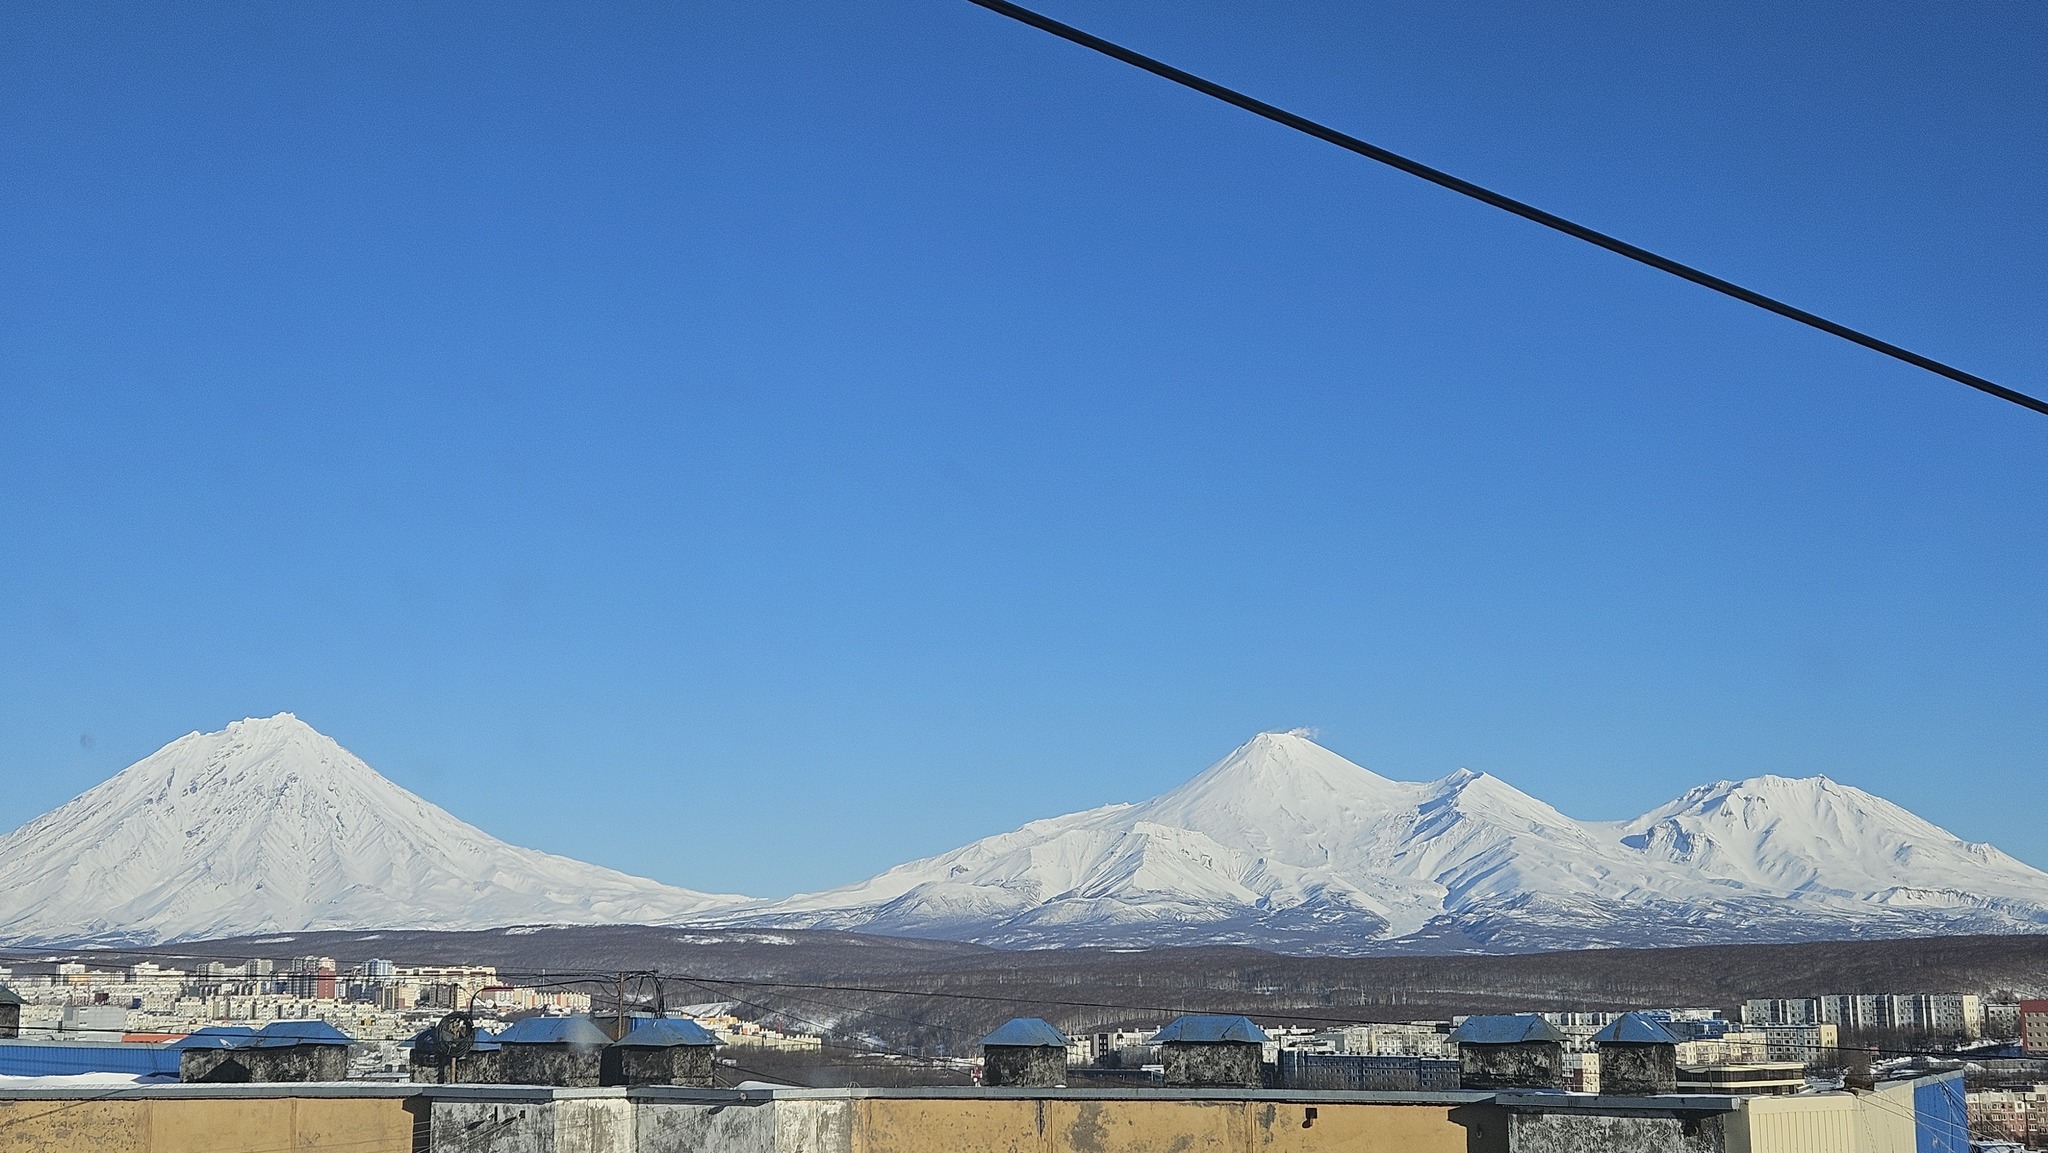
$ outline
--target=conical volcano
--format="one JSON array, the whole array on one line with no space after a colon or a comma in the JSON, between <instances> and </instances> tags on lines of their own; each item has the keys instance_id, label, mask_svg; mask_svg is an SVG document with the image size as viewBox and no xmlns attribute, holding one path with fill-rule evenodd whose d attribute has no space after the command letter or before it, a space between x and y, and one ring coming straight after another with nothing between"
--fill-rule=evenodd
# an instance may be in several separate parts
<instances>
[{"instance_id":1,"label":"conical volcano","mask_svg":"<svg viewBox=\"0 0 2048 1153\"><path fill-rule=\"evenodd\" d=\"M127 943L329 928L484 928L523 923L666 922L734 903L740 899L708 895L504 843L401 788L292 714L282 713L180 738L49 814L0 839L0 939L19 942L96 940Z\"/></svg>"}]
</instances>

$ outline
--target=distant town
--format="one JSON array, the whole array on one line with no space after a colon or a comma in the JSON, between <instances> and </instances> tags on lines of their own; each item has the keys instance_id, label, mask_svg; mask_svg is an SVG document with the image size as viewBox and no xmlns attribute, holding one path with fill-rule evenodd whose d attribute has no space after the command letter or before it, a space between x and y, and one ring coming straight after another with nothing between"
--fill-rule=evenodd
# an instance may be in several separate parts
<instances>
[{"instance_id":1,"label":"distant town","mask_svg":"<svg viewBox=\"0 0 2048 1153\"><path fill-rule=\"evenodd\" d=\"M1893 991L1744 999L1735 1013L1708 1007L1453 1016L1442 1020L1333 1022L1203 1015L1064 1033L1031 1018L1029 1040L1006 1047L1003 1025L970 1057L888 1052L862 1046L859 1027L807 1032L734 1004L652 1005L643 991L622 999L591 978L510 980L493 965L417 965L375 958L344 966L329 956L173 965L138 960L115 968L76 958L0 970L0 1079L74 1077L98 1073L199 1081L306 1081L320 1065L279 1066L266 1076L255 1052L292 1053L328 1046L331 1079L375 1083L676 1084L709 1089L750 1084L827 1085L858 1056L876 1083L1135 1090L1197 1087L1376 1094L1559 1092L1607 1101L1648 1092L1679 1097L1822 1099L1916 1077L1955 1084L1974 1141L2048 1147L2048 1000L2002 1001L1967 992ZM595 1057L582 1073L567 1064L516 1067L490 1057L522 1046L565 1051L566 1037L613 1047L682 1027L703 1057L686 1072L667 1064L650 1079L624 1079ZM1213 1043L1236 1050L1238 1062L1189 1063L1183 1021L1225 1022ZM1663 1053L1669 1068L1646 1083L1638 1056L1646 1042ZM452 1018L474 1030L454 1053L442 1035ZM1003 1063L1011 1051L1029 1054L1034 1064ZM222 1064L244 1047L249 1060Z\"/></svg>"}]
</instances>

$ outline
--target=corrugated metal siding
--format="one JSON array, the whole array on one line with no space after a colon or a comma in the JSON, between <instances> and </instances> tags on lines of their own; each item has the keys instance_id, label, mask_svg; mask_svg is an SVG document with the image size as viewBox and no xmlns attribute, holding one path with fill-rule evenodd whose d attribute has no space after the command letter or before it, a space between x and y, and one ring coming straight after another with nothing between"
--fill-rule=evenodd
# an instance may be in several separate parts
<instances>
[{"instance_id":1,"label":"corrugated metal siding","mask_svg":"<svg viewBox=\"0 0 2048 1153\"><path fill-rule=\"evenodd\" d=\"M1746 1100L1744 1106L1750 1153L1870 1153L1861 1103L1847 1095L1805 1097L1759 1097Z\"/></svg>"},{"instance_id":2,"label":"corrugated metal siding","mask_svg":"<svg viewBox=\"0 0 2048 1153\"><path fill-rule=\"evenodd\" d=\"M1917 1082L1913 1089L1913 1101L1916 1123L1917 1153L1969 1153L1966 1105L1962 1075L1958 1073Z\"/></svg>"},{"instance_id":3,"label":"corrugated metal siding","mask_svg":"<svg viewBox=\"0 0 2048 1153\"><path fill-rule=\"evenodd\" d=\"M139 1075L156 1074L177 1074L179 1066L180 1051L155 1045L13 1042L0 1042L0 1075L19 1076L57 1076L101 1072Z\"/></svg>"}]
</instances>

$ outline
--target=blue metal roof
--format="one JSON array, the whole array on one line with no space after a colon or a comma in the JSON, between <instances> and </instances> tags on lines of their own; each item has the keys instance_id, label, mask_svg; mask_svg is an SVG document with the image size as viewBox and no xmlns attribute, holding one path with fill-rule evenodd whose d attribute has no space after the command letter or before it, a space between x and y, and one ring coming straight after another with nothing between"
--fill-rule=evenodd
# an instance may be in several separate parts
<instances>
[{"instance_id":1,"label":"blue metal roof","mask_svg":"<svg viewBox=\"0 0 2048 1153\"><path fill-rule=\"evenodd\" d=\"M220 1049L245 1047L253 1043L257 1036L256 1030L246 1027L225 1027L215 1026L200 1029L179 1040L170 1043L170 1048L177 1050L192 1049Z\"/></svg>"},{"instance_id":2,"label":"blue metal roof","mask_svg":"<svg viewBox=\"0 0 2048 1153\"><path fill-rule=\"evenodd\" d=\"M1065 1048L1069 1043L1067 1036L1041 1018L1017 1018L1009 1021L981 1039L982 1046L1035 1047L1048 1047Z\"/></svg>"},{"instance_id":3,"label":"blue metal roof","mask_svg":"<svg viewBox=\"0 0 2048 1153\"><path fill-rule=\"evenodd\" d=\"M1262 1030L1246 1017L1239 1015L1218 1015L1193 1014L1180 1016L1161 1030L1151 1039L1153 1043L1180 1042L1212 1043L1219 1042L1240 1042L1263 1043L1269 1039Z\"/></svg>"},{"instance_id":4,"label":"blue metal roof","mask_svg":"<svg viewBox=\"0 0 2048 1153\"><path fill-rule=\"evenodd\" d=\"M308 1021L277 1021L266 1025L256 1033L255 1046L262 1048L277 1048L298 1045L349 1045L354 1040L324 1021L312 1020Z\"/></svg>"},{"instance_id":5,"label":"blue metal roof","mask_svg":"<svg viewBox=\"0 0 2048 1153\"><path fill-rule=\"evenodd\" d=\"M1662 1020L1631 1011L1621 1016L1594 1035L1593 1040L1596 1044L1614 1043L1631 1044L1678 1044L1682 1040L1670 1030Z\"/></svg>"},{"instance_id":6,"label":"blue metal roof","mask_svg":"<svg viewBox=\"0 0 2048 1153\"><path fill-rule=\"evenodd\" d=\"M477 1030L473 1035L469 1052L495 1051L500 1048L496 1035L484 1030ZM407 1043L416 1049L423 1045L434 1045L435 1028L429 1027L413 1035Z\"/></svg>"},{"instance_id":7,"label":"blue metal roof","mask_svg":"<svg viewBox=\"0 0 2048 1153\"><path fill-rule=\"evenodd\" d=\"M1461 1044L1511 1044L1527 1042L1562 1042L1564 1036L1555 1026L1539 1016L1525 1015L1487 1015L1468 1017L1451 1035L1451 1039Z\"/></svg>"},{"instance_id":8,"label":"blue metal roof","mask_svg":"<svg viewBox=\"0 0 2048 1153\"><path fill-rule=\"evenodd\" d=\"M611 1037L588 1016L572 1017L534 1017L519 1021L499 1034L497 1040L502 1045L527 1044L562 1044L580 1046L603 1046L611 1043Z\"/></svg>"},{"instance_id":9,"label":"blue metal roof","mask_svg":"<svg viewBox=\"0 0 2048 1153\"><path fill-rule=\"evenodd\" d=\"M720 1043L715 1035L692 1020L668 1018L644 1018L633 1021L631 1030L618 1044L637 1048L698 1047L715 1045Z\"/></svg>"},{"instance_id":10,"label":"blue metal roof","mask_svg":"<svg viewBox=\"0 0 2048 1153\"><path fill-rule=\"evenodd\" d=\"M168 1045L131 1043L50 1042L0 1040L0 1076L60 1076L96 1073L176 1076L182 1053Z\"/></svg>"}]
</instances>

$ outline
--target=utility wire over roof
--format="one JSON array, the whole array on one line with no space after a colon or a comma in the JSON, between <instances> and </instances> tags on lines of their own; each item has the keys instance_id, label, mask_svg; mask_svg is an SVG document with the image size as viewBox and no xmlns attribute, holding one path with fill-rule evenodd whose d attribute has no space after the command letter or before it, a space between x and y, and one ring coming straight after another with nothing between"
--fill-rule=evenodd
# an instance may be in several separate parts
<instances>
[{"instance_id":1,"label":"utility wire over roof","mask_svg":"<svg viewBox=\"0 0 2048 1153\"><path fill-rule=\"evenodd\" d=\"M972 3L1321 140L1643 264L2040 413L2048 415L2048 402L1734 283L1298 115L1005 0L969 0Z\"/></svg>"},{"instance_id":2,"label":"utility wire over roof","mask_svg":"<svg viewBox=\"0 0 2048 1153\"><path fill-rule=\"evenodd\" d=\"M632 1021L632 1026L626 1037L616 1043L622 1046L636 1048L706 1047L718 1045L718 1038L695 1021L671 1018L643 1018Z\"/></svg>"},{"instance_id":3,"label":"utility wire over roof","mask_svg":"<svg viewBox=\"0 0 2048 1153\"><path fill-rule=\"evenodd\" d=\"M1248 1018L1240 1015L1220 1015L1190 1014L1176 1018L1151 1039L1152 1043L1183 1042L1209 1043L1224 1042L1264 1043L1270 1038Z\"/></svg>"},{"instance_id":4,"label":"utility wire over roof","mask_svg":"<svg viewBox=\"0 0 2048 1153\"><path fill-rule=\"evenodd\" d=\"M353 1043L351 1038L323 1020L279 1021L267 1025L256 1032L255 1045L260 1048L287 1047L302 1044L331 1045L347 1045Z\"/></svg>"},{"instance_id":5,"label":"utility wire over roof","mask_svg":"<svg viewBox=\"0 0 2048 1153\"><path fill-rule=\"evenodd\" d=\"M1451 1035L1452 1040L1461 1044L1499 1045L1529 1042L1563 1042L1564 1036L1556 1027L1542 1017L1531 1014L1515 1015L1485 1015L1468 1017Z\"/></svg>"},{"instance_id":6,"label":"utility wire over roof","mask_svg":"<svg viewBox=\"0 0 2048 1153\"><path fill-rule=\"evenodd\" d=\"M579 1016L566 1018L534 1017L517 1022L500 1033L497 1039L501 1045L534 1044L555 1044L605 1046L611 1044L612 1038L589 1017Z\"/></svg>"},{"instance_id":7,"label":"utility wire over roof","mask_svg":"<svg viewBox=\"0 0 2048 1153\"><path fill-rule=\"evenodd\" d=\"M981 1039L982 1046L1019 1047L1046 1047L1065 1048L1070 1040L1059 1030L1041 1018L1014 1018Z\"/></svg>"}]
</instances>

